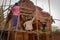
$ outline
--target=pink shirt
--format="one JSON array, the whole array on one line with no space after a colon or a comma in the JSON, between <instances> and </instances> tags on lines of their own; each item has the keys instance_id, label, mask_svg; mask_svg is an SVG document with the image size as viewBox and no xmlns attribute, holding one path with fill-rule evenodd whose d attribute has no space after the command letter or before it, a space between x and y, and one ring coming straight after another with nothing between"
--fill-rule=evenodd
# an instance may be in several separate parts
<instances>
[{"instance_id":1,"label":"pink shirt","mask_svg":"<svg viewBox=\"0 0 60 40\"><path fill-rule=\"evenodd\" d=\"M20 6L14 6L13 8L12 6L12 11L13 15L18 15L16 16L20 15Z\"/></svg>"}]
</instances>

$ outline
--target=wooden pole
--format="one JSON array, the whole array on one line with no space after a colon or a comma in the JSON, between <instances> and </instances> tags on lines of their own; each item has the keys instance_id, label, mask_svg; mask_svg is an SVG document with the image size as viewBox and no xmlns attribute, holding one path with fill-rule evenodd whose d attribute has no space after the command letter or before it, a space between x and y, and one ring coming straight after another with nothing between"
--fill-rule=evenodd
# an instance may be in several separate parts
<instances>
[{"instance_id":1,"label":"wooden pole","mask_svg":"<svg viewBox=\"0 0 60 40\"><path fill-rule=\"evenodd\" d=\"M37 12L37 6L36 8L36 21L37 33L37 39L39 40L39 35L38 30L39 32L38 28L38 24L37 15L38 17Z\"/></svg>"},{"instance_id":2,"label":"wooden pole","mask_svg":"<svg viewBox=\"0 0 60 40\"><path fill-rule=\"evenodd\" d=\"M7 31L8 31L8 35L7 40L9 40L11 28L12 25L10 24L12 23L10 19L9 23L9 27Z\"/></svg>"},{"instance_id":3,"label":"wooden pole","mask_svg":"<svg viewBox=\"0 0 60 40\"><path fill-rule=\"evenodd\" d=\"M17 40L17 35L19 24L19 20L20 16L19 15L17 20L18 20L17 22L17 26L15 30L15 40ZM21 27L21 26L20 25L20 27Z\"/></svg>"},{"instance_id":4,"label":"wooden pole","mask_svg":"<svg viewBox=\"0 0 60 40\"><path fill-rule=\"evenodd\" d=\"M1 23L1 28L2 26L1 31L2 31L0 37L2 37L3 31L4 31L5 23L3 20ZM4 25L3 26L3 24L4 24ZM1 40L2 40L3 39L1 39Z\"/></svg>"}]
</instances>

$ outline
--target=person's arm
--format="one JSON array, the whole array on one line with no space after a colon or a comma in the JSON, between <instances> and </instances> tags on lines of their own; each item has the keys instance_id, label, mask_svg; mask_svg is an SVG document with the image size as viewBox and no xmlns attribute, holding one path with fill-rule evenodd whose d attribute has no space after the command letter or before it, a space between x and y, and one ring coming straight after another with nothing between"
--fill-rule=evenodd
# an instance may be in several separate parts
<instances>
[{"instance_id":1,"label":"person's arm","mask_svg":"<svg viewBox=\"0 0 60 40\"><path fill-rule=\"evenodd\" d=\"M33 22L35 18L36 17L32 17L34 18L30 21Z\"/></svg>"}]
</instances>

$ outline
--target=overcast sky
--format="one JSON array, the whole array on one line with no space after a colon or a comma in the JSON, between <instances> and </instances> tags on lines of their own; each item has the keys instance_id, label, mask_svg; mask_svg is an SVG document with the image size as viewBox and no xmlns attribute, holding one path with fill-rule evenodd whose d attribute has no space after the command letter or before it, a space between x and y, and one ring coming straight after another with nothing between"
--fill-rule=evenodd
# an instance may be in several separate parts
<instances>
[{"instance_id":1,"label":"overcast sky","mask_svg":"<svg viewBox=\"0 0 60 40\"><path fill-rule=\"evenodd\" d=\"M60 5L60 0L50 0L50 5L51 13L50 13L53 17L55 19L60 19L60 7L59 3ZM30 0L34 2L34 4L42 8L44 9L42 10L49 12L49 9L48 0L36 0L38 1L34 0ZM55 21L57 22L54 24L52 24L58 26L59 30L60 28L60 21ZM7 4L5 5L9 5L9 0L5 0L4 1L6 1L6 3L4 2L4 5ZM11 0L11 4L13 4L19 0ZM2 4L2 0L0 0L0 6ZM37 5L36 3L37 1Z\"/></svg>"}]
</instances>

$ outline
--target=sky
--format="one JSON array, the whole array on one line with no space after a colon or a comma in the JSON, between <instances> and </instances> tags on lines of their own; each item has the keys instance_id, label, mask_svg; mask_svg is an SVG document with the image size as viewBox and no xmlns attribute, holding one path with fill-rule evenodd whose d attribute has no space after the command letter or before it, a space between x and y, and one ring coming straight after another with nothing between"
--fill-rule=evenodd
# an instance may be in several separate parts
<instances>
[{"instance_id":1,"label":"sky","mask_svg":"<svg viewBox=\"0 0 60 40\"><path fill-rule=\"evenodd\" d=\"M44 10L43 11L49 12L50 13L50 15L52 15L54 19L60 19L60 7L59 3L60 5L60 0L50 0L50 11L49 11L49 7L48 0L31 0L34 4L40 7ZM10 2L10 0L4 0L5 1L7 1L3 3L5 5L9 5L9 2L11 4L13 4L18 1L20 0L11 0L11 3ZM59 30L60 28L60 21L55 20L56 23L54 24L55 23L51 24L58 27ZM0 6L1 6L3 1L3 0L2 0L0 0ZM6 8L8 7L3 7ZM36 4L36 3L37 3L38 4ZM50 12L51 10L51 13Z\"/></svg>"}]
</instances>

